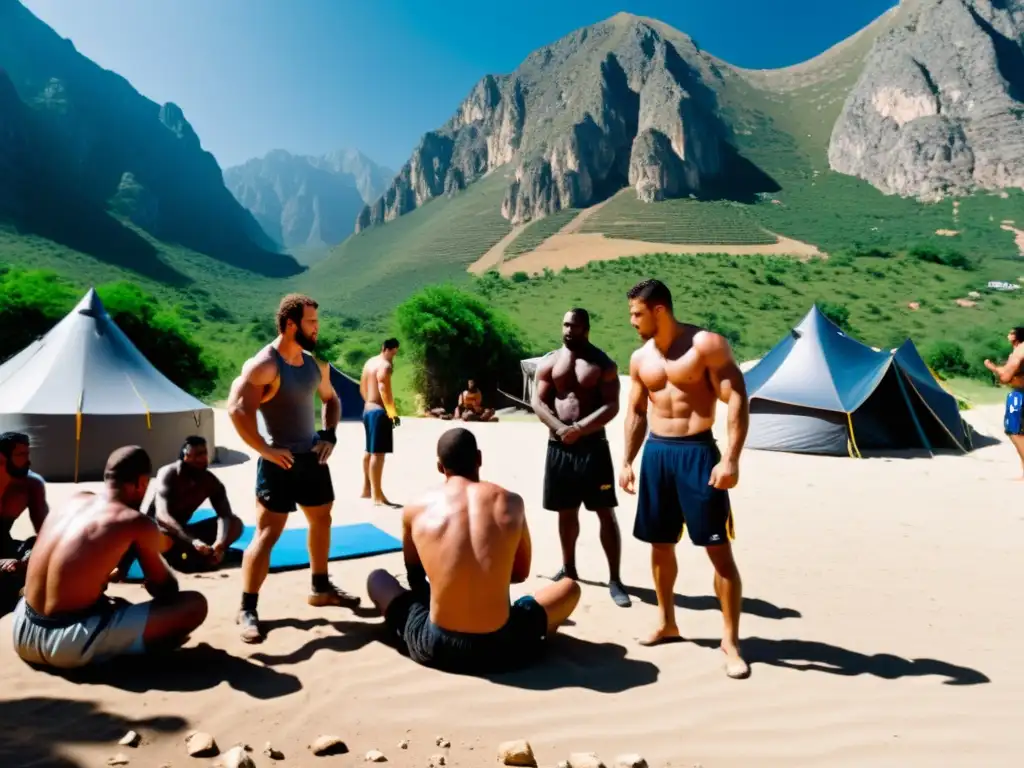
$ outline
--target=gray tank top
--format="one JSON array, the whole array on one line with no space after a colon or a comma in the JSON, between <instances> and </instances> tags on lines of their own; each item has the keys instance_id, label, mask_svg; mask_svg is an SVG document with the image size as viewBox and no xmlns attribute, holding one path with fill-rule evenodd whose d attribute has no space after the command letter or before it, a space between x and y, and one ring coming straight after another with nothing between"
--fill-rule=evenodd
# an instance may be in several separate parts
<instances>
[{"instance_id":1,"label":"gray tank top","mask_svg":"<svg viewBox=\"0 0 1024 768\"><path fill-rule=\"evenodd\" d=\"M311 451L317 439L315 428L315 395L321 379L321 371L313 357L304 351L302 366L293 366L283 359L276 349L271 347L278 365L280 386L272 399L262 404L260 408L272 447L288 449L294 453L305 453Z\"/></svg>"}]
</instances>

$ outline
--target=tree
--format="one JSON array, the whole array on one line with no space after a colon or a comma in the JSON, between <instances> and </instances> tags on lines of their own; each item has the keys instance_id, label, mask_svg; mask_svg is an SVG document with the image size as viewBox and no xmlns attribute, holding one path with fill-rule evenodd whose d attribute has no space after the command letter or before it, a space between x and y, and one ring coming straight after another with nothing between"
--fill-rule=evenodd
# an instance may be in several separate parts
<instances>
[{"instance_id":1,"label":"tree","mask_svg":"<svg viewBox=\"0 0 1024 768\"><path fill-rule=\"evenodd\" d=\"M530 356L520 330L505 316L495 311L477 296L449 286L429 286L410 297L395 310L395 317L402 344L408 352L415 370L414 387L430 405L440 403L450 409L454 407L467 379L473 378L485 394L492 394L499 385L514 386L521 375L520 360Z\"/></svg>"}]
</instances>

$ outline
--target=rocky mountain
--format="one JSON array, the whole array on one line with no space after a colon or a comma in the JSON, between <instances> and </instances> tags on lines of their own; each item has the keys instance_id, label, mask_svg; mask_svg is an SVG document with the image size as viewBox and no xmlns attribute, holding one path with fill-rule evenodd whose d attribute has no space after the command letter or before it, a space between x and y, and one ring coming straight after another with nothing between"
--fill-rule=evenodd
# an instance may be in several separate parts
<instances>
[{"instance_id":1,"label":"rocky mountain","mask_svg":"<svg viewBox=\"0 0 1024 768\"><path fill-rule=\"evenodd\" d=\"M20 227L106 259L114 250L126 257L151 258L153 246L109 214L117 214L158 240L175 243L260 274L281 276L297 273L301 268L291 256L281 254L253 218L227 191L217 161L205 150L179 107L171 103L159 105L142 96L123 78L96 65L15 0L0 0L0 99L0 169L0 214Z\"/></svg>"},{"instance_id":2,"label":"rocky mountain","mask_svg":"<svg viewBox=\"0 0 1024 768\"><path fill-rule=\"evenodd\" d=\"M834 128L828 154L832 169L864 179L886 193L931 200L946 196L1010 187L1024 187L1024 2L1020 0L903 0L899 21L877 40Z\"/></svg>"},{"instance_id":3,"label":"rocky mountain","mask_svg":"<svg viewBox=\"0 0 1024 768\"><path fill-rule=\"evenodd\" d=\"M316 248L338 244L352 233L354 221L362 208L384 192L393 174L356 150L342 150L319 157L293 155L283 150L274 150L265 156L225 170L224 179L228 188L238 201L249 210L269 237L280 246L290 248L306 246Z\"/></svg>"}]
</instances>

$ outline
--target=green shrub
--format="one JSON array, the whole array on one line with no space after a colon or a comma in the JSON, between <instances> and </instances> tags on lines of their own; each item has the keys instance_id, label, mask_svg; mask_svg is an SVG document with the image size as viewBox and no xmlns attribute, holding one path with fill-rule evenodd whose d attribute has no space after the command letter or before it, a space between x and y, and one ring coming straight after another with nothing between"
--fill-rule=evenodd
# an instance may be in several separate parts
<instances>
[{"instance_id":1,"label":"green shrub","mask_svg":"<svg viewBox=\"0 0 1024 768\"><path fill-rule=\"evenodd\" d=\"M971 367L964 349L958 343L947 341L936 341L926 347L923 353L923 357L932 369L945 376L969 376Z\"/></svg>"}]
</instances>

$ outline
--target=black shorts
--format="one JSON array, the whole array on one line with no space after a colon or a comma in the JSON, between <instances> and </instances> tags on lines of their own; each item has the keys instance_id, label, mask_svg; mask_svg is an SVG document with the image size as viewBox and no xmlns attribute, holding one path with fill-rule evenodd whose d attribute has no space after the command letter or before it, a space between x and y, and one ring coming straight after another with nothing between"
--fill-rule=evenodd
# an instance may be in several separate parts
<instances>
[{"instance_id":1,"label":"black shorts","mask_svg":"<svg viewBox=\"0 0 1024 768\"><path fill-rule=\"evenodd\" d=\"M590 511L617 506L614 469L608 442L603 434L583 437L570 446L556 440L549 440L545 468L543 495L543 507L548 510L578 509L582 503Z\"/></svg>"},{"instance_id":2,"label":"black shorts","mask_svg":"<svg viewBox=\"0 0 1024 768\"><path fill-rule=\"evenodd\" d=\"M263 507L272 512L289 513L296 510L297 506L312 507L327 505L334 501L334 493L329 467L325 464L321 464L316 453L294 454L293 466L287 470L260 457L257 464L256 483L256 497Z\"/></svg>"},{"instance_id":3,"label":"black shorts","mask_svg":"<svg viewBox=\"0 0 1024 768\"><path fill-rule=\"evenodd\" d=\"M681 540L684 529L688 529L690 540L697 546L721 545L734 538L732 511L728 492L708 485L711 471L722 457L710 430L699 434L678 438L661 437L651 434L644 449L638 484L638 503L634 526L634 538L653 544L674 544Z\"/></svg>"},{"instance_id":4,"label":"black shorts","mask_svg":"<svg viewBox=\"0 0 1024 768\"><path fill-rule=\"evenodd\" d=\"M430 621L429 588L405 592L393 600L386 611L385 620L388 629L396 635L402 648L413 660L422 665L457 674L482 674L506 672L521 668L539 659L543 651L548 630L547 612L533 597L525 596L512 603L508 622L500 629L490 634L474 634L448 631Z\"/></svg>"},{"instance_id":5,"label":"black shorts","mask_svg":"<svg viewBox=\"0 0 1024 768\"><path fill-rule=\"evenodd\" d=\"M364 412L363 421L366 440L366 452L372 454L384 454L393 452L393 421L383 408L374 408Z\"/></svg>"},{"instance_id":6,"label":"black shorts","mask_svg":"<svg viewBox=\"0 0 1024 768\"><path fill-rule=\"evenodd\" d=\"M194 561L194 551L192 547L172 538L171 548L163 554L166 561L177 570L193 570L193 566L199 567ZM219 518L214 517L183 525L184 529L193 540L197 539L208 545L212 546L217 540ZM189 556L193 556L193 561L189 561Z\"/></svg>"}]
</instances>

